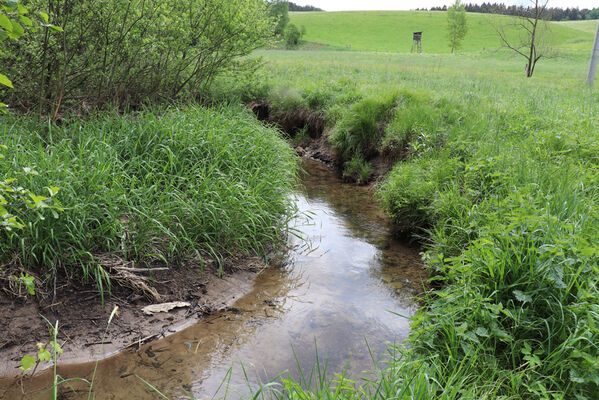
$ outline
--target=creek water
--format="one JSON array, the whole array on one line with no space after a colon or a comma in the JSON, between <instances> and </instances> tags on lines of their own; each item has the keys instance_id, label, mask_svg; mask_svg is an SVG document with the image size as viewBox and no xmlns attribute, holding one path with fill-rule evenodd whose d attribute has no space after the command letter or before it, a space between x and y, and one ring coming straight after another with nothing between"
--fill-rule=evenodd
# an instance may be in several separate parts
<instances>
[{"instance_id":1,"label":"creek water","mask_svg":"<svg viewBox=\"0 0 599 400\"><path fill-rule=\"evenodd\" d=\"M385 343L399 343L409 334L409 321L397 315L412 316L417 307L413 297L421 291L426 276L420 265L418 250L394 239L389 221L373 201L371 191L367 188L344 184L333 171L318 162L304 160L303 190L294 195L300 216L293 223L298 236L290 235L289 250L283 266L266 269L257 276L253 291L238 300L230 310L213 315L182 331L141 347L138 351L128 351L99 362L94 385L95 399L143 399L162 398L141 381L142 378L171 399L188 398L186 391L197 399L226 397L231 399L248 397L250 386L276 378L283 371L297 377L299 367L308 375L316 363L316 351L322 367L326 363L328 375L345 370L354 378L367 376L375 361L384 359ZM48 371L25 383L23 395L21 387L3 393L6 399L50 398L42 389L50 386L51 375ZM94 363L59 366L61 377L90 377ZM71 388L63 385L60 391L64 399L87 398L86 385L74 381Z\"/></svg>"}]
</instances>

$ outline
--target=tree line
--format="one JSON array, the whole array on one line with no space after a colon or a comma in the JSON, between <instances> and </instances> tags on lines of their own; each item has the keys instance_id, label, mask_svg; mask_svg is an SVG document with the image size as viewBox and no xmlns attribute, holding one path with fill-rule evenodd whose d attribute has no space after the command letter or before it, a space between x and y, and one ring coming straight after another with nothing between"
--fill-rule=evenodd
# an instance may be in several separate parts
<instances>
[{"instance_id":1,"label":"tree line","mask_svg":"<svg viewBox=\"0 0 599 400\"><path fill-rule=\"evenodd\" d=\"M310 5L302 6L296 4L292 2L288 2L289 6L289 11L295 12L296 11L311 11L309 12L316 11L324 11L324 10Z\"/></svg>"},{"instance_id":2,"label":"tree line","mask_svg":"<svg viewBox=\"0 0 599 400\"><path fill-rule=\"evenodd\" d=\"M520 16L529 14L533 11L534 7L528 7L512 5L509 6L502 3L485 3L479 4L464 4L465 10L469 12L496 14L515 16ZM583 20L599 19L599 8L587 9L588 8L581 9L573 7L566 8L554 7L547 7L546 12L547 18L554 21ZM448 6L432 7L430 9L422 8L416 9L423 11L448 11Z\"/></svg>"}]
</instances>

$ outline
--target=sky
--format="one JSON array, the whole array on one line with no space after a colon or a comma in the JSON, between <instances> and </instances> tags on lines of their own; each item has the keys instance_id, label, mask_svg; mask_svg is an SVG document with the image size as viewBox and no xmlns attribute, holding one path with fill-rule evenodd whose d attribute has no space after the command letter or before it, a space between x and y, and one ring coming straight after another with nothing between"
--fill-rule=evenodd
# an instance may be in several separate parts
<instances>
[{"instance_id":1,"label":"sky","mask_svg":"<svg viewBox=\"0 0 599 400\"><path fill-rule=\"evenodd\" d=\"M454 0L290 0L299 5L310 5L321 8L327 11L356 10L407 10L419 8L428 8L436 6L450 5ZM549 0L549 6L566 8L567 7L592 8L599 7L599 0ZM530 0L486 0L482 1L472 0L463 0L464 3L473 3L494 2L507 4L526 5L530 4Z\"/></svg>"}]
</instances>

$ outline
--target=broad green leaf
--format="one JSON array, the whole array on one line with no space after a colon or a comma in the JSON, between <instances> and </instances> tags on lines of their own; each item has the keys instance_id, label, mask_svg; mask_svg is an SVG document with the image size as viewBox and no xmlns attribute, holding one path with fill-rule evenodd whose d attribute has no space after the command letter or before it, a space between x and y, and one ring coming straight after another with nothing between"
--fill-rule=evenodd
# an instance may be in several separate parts
<instances>
[{"instance_id":1,"label":"broad green leaf","mask_svg":"<svg viewBox=\"0 0 599 400\"><path fill-rule=\"evenodd\" d=\"M582 249L581 249L580 253L584 256L589 257L594 256L597 251L597 249L593 247L586 247Z\"/></svg>"},{"instance_id":2,"label":"broad green leaf","mask_svg":"<svg viewBox=\"0 0 599 400\"><path fill-rule=\"evenodd\" d=\"M19 14L26 14L28 13L28 9L21 4L20 3L17 5Z\"/></svg>"},{"instance_id":3,"label":"broad green leaf","mask_svg":"<svg viewBox=\"0 0 599 400\"><path fill-rule=\"evenodd\" d=\"M478 336L485 337L489 337L489 333L487 329L483 327L478 327L475 331L475 332Z\"/></svg>"},{"instance_id":4,"label":"broad green leaf","mask_svg":"<svg viewBox=\"0 0 599 400\"><path fill-rule=\"evenodd\" d=\"M13 26L10 20L6 15L2 14L0 14L0 27L4 28L7 31L12 32Z\"/></svg>"},{"instance_id":5,"label":"broad green leaf","mask_svg":"<svg viewBox=\"0 0 599 400\"><path fill-rule=\"evenodd\" d=\"M20 16L19 19L21 22L22 23L27 26L31 26L33 25L33 21L29 18L24 16Z\"/></svg>"},{"instance_id":6,"label":"broad green leaf","mask_svg":"<svg viewBox=\"0 0 599 400\"><path fill-rule=\"evenodd\" d=\"M56 355L64 353L60 345L56 340L52 340L50 343Z\"/></svg>"},{"instance_id":7,"label":"broad green leaf","mask_svg":"<svg viewBox=\"0 0 599 400\"><path fill-rule=\"evenodd\" d=\"M47 189L49 192L51 197L55 196L58 192L60 189L59 187L51 186L49 187L47 187Z\"/></svg>"},{"instance_id":8,"label":"broad green leaf","mask_svg":"<svg viewBox=\"0 0 599 400\"><path fill-rule=\"evenodd\" d=\"M41 348L38 353L38 359L41 361L50 361L52 360L52 356L50 352L46 349L45 348Z\"/></svg>"},{"instance_id":9,"label":"broad green leaf","mask_svg":"<svg viewBox=\"0 0 599 400\"><path fill-rule=\"evenodd\" d=\"M513 293L517 300L523 303L530 302L532 302L532 297L518 290L514 290Z\"/></svg>"},{"instance_id":10,"label":"broad green leaf","mask_svg":"<svg viewBox=\"0 0 599 400\"><path fill-rule=\"evenodd\" d=\"M18 22L14 21L12 21L12 32L16 37L17 38L21 37L24 33L24 29L23 28Z\"/></svg>"},{"instance_id":11,"label":"broad green leaf","mask_svg":"<svg viewBox=\"0 0 599 400\"><path fill-rule=\"evenodd\" d=\"M21 366L19 368L24 371L27 371L33 367L36 363L36 359L33 357L28 355L24 355L20 361Z\"/></svg>"},{"instance_id":12,"label":"broad green leaf","mask_svg":"<svg viewBox=\"0 0 599 400\"><path fill-rule=\"evenodd\" d=\"M33 202L33 204L36 208L37 207L44 201L48 199L47 197L37 195L30 193L29 196Z\"/></svg>"},{"instance_id":13,"label":"broad green leaf","mask_svg":"<svg viewBox=\"0 0 599 400\"><path fill-rule=\"evenodd\" d=\"M9 86L7 87L13 88L13 85L9 78L4 75L0 73L0 84L4 85L5 86Z\"/></svg>"},{"instance_id":14,"label":"broad green leaf","mask_svg":"<svg viewBox=\"0 0 599 400\"><path fill-rule=\"evenodd\" d=\"M48 24L49 20L49 18L48 14L44 12L39 12L40 16L42 19L44 23Z\"/></svg>"},{"instance_id":15,"label":"broad green leaf","mask_svg":"<svg viewBox=\"0 0 599 400\"><path fill-rule=\"evenodd\" d=\"M63 29L61 27L53 25L48 25L49 29L54 32L63 32Z\"/></svg>"}]
</instances>

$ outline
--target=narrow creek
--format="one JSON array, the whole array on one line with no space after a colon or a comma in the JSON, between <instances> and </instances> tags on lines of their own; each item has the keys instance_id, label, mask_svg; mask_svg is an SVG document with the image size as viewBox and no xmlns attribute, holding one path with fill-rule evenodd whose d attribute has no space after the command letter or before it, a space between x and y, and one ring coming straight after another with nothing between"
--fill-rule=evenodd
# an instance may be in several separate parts
<instances>
[{"instance_id":1,"label":"narrow creek","mask_svg":"<svg viewBox=\"0 0 599 400\"><path fill-rule=\"evenodd\" d=\"M293 223L301 238L290 236L288 257L283 267L266 269L258 275L252 292L238 300L229 311L216 314L180 332L141 347L138 351L128 351L99 362L94 385L95 399L141 399L160 398L138 378L144 379L171 399L188 398L184 392L192 393L197 399L225 396L225 391L231 399L247 397L249 384L268 381L284 371L297 375L299 365L308 374L315 361L317 348L321 364L326 362L329 374L347 369L354 379L364 375L374 367L368 344L377 360L381 358L386 344L404 340L409 332L409 321L394 314L412 315L415 311L414 295L420 292L426 276L419 261L418 250L394 239L389 221L373 201L369 189L342 183L333 171L318 162L304 160L303 190L294 196L300 215ZM32 381L26 380L24 395L20 387L11 388L3 395L8 399L50 398L49 393L42 390L51 384L51 371L46 371ZM58 366L59 373L63 378L80 377L90 378L95 364L85 364ZM88 398L85 385L73 381L75 391L61 386L62 399Z\"/></svg>"}]
</instances>

